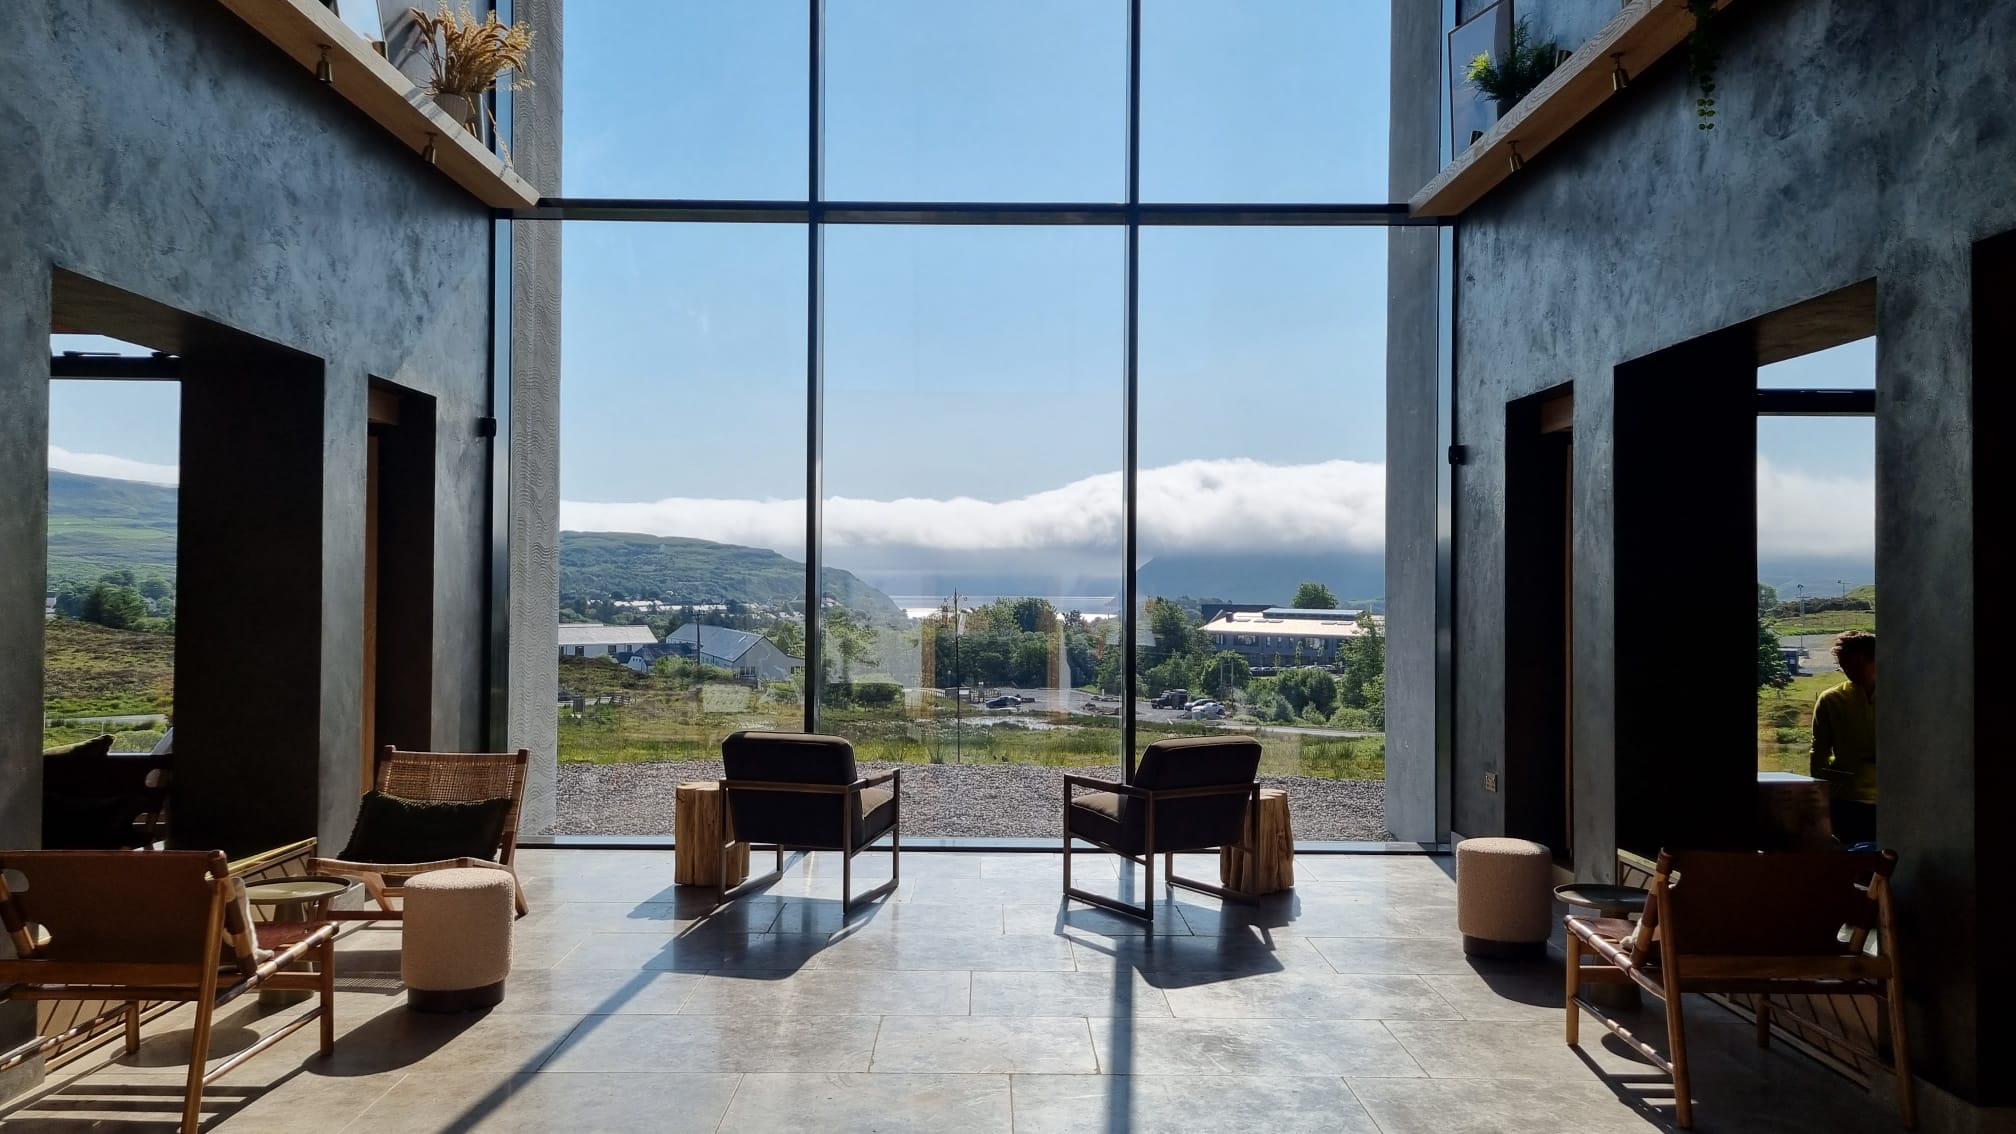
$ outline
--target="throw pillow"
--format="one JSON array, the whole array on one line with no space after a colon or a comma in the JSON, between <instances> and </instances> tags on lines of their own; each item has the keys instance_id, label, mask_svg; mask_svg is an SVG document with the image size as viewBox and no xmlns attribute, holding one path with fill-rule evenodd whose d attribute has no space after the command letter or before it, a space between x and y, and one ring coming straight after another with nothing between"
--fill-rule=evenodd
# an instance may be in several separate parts
<instances>
[{"instance_id":1,"label":"throw pillow","mask_svg":"<svg viewBox=\"0 0 2016 1134\"><path fill-rule=\"evenodd\" d=\"M508 797L464 802L413 800L373 790L363 797L350 840L339 856L344 861L364 863L413 864L460 858L495 859L512 802Z\"/></svg>"}]
</instances>

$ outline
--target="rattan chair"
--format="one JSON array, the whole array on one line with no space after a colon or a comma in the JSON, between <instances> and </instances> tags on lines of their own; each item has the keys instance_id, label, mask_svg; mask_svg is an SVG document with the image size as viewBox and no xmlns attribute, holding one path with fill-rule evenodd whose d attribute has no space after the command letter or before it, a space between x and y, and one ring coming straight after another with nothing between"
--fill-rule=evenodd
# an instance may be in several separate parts
<instances>
[{"instance_id":1,"label":"rattan chair","mask_svg":"<svg viewBox=\"0 0 2016 1134\"><path fill-rule=\"evenodd\" d=\"M387 745L382 751L375 770L374 787L378 792L407 799L437 802L471 802L502 798L511 800L494 858L462 857L415 863L364 863L319 857L309 860L308 872L359 878L378 909L330 910L327 917L344 920L398 920L402 912L392 901L402 896L404 880L427 871L456 868L493 868L513 873L516 909L521 918L530 911L521 885L517 885L513 864L530 754L525 748L512 753L445 753L402 751Z\"/></svg>"},{"instance_id":2,"label":"rattan chair","mask_svg":"<svg viewBox=\"0 0 2016 1134\"><path fill-rule=\"evenodd\" d=\"M1153 924L1156 854L1163 854L1166 882L1229 900L1246 900L1247 895L1174 874L1174 853L1235 846L1252 851L1257 844L1260 744L1248 735L1227 735L1161 740L1147 747L1131 782L1123 783L1072 775L1064 776L1063 884L1065 896ZM1146 900L1137 906L1072 886L1073 839L1085 841L1145 868ZM1091 789L1087 795L1074 794L1077 788Z\"/></svg>"},{"instance_id":3,"label":"rattan chair","mask_svg":"<svg viewBox=\"0 0 2016 1134\"><path fill-rule=\"evenodd\" d=\"M1757 1041L1769 1046L1771 995L1865 995L1887 1004L1892 1062L1904 1126L1916 1125L1890 880L1897 859L1893 852L1794 851L1770 852L1661 852L1642 920L1566 917L1566 1041L1578 1045L1580 1013L1584 1010L1674 1079L1677 1127L1691 1127L1692 1112L1683 1005L1685 993L1749 993L1757 995ZM1632 984L1664 1000L1669 1054L1664 1056L1579 994L1582 983ZM1873 930L1877 949L1865 948Z\"/></svg>"},{"instance_id":4,"label":"rattan chair","mask_svg":"<svg viewBox=\"0 0 2016 1134\"><path fill-rule=\"evenodd\" d=\"M252 925L242 885L221 851L41 851L0 853L0 917L17 957L0 961L0 983L11 984L0 998L30 1001L91 999L125 1003L125 1046L129 1055L138 1050L142 1005L159 1002L193 1002L195 1014L181 1125L182 1134L195 1134L201 1123L202 1088L318 1018L322 1054L334 1047L334 926L329 923ZM215 1009L245 993L262 988L319 993L318 1006L206 1071ZM64 1033L42 1036L0 1056L0 1074L56 1049L97 1024L94 1018ZM315 972L286 971L309 959L318 964ZM10 873L22 884L9 886Z\"/></svg>"}]
</instances>

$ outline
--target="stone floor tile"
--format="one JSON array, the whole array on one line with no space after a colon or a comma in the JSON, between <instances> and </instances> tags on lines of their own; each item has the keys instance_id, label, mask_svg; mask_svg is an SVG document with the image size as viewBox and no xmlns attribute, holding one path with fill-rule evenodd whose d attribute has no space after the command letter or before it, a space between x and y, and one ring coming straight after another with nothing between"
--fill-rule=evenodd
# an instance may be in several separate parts
<instances>
[{"instance_id":1,"label":"stone floor tile","mask_svg":"<svg viewBox=\"0 0 2016 1134\"><path fill-rule=\"evenodd\" d=\"M1077 1017L885 1017L876 1043L872 1071L898 1073L1037 1073L1090 1074L1099 1071L1086 1019Z\"/></svg>"}]
</instances>

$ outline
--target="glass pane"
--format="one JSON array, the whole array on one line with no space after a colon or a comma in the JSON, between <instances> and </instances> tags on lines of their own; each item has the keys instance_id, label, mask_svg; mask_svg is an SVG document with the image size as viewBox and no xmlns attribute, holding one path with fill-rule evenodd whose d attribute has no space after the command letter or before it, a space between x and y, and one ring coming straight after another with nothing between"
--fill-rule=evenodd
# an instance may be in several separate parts
<instances>
[{"instance_id":1,"label":"glass pane","mask_svg":"<svg viewBox=\"0 0 2016 1134\"><path fill-rule=\"evenodd\" d=\"M47 584L44 645L44 748L53 748L112 732L116 752L151 752L163 739L174 704L180 383L168 381L53 380L49 388ZM134 355L146 349L95 336L55 335L51 350Z\"/></svg>"},{"instance_id":2,"label":"glass pane","mask_svg":"<svg viewBox=\"0 0 2016 1134\"><path fill-rule=\"evenodd\" d=\"M1249 0L1234 5L1213 0L1144 0L1142 22L1141 171L1143 200L1162 202L1383 202L1387 200L1389 5L1383 0Z\"/></svg>"},{"instance_id":3,"label":"glass pane","mask_svg":"<svg viewBox=\"0 0 2016 1134\"><path fill-rule=\"evenodd\" d=\"M801 675L804 627L806 230L794 225L688 225L567 223L562 288L559 831L570 833L664 834L670 830L674 786L682 780L718 778L719 741L738 728L801 729Z\"/></svg>"},{"instance_id":4,"label":"glass pane","mask_svg":"<svg viewBox=\"0 0 2016 1134\"><path fill-rule=\"evenodd\" d=\"M1119 580L1124 236L1118 229L1075 229L863 226L827 230L824 562L826 566L825 696L819 726L852 739L864 761L990 766L965 770L917 769L904 780L906 829L926 835L1048 836L1057 825L1058 765L1117 770L1120 702L1092 695L1101 666L1115 667Z\"/></svg>"},{"instance_id":5,"label":"glass pane","mask_svg":"<svg viewBox=\"0 0 2016 1134\"><path fill-rule=\"evenodd\" d=\"M1759 389L1873 389L1875 382L1875 360L1876 338L1870 337L1758 368Z\"/></svg>"},{"instance_id":6,"label":"glass pane","mask_svg":"<svg viewBox=\"0 0 2016 1134\"><path fill-rule=\"evenodd\" d=\"M565 8L563 188L572 197L804 200L808 189L809 15L805 0L678 0L647 4L575 3ZM536 44L532 79L539 80Z\"/></svg>"},{"instance_id":7,"label":"glass pane","mask_svg":"<svg viewBox=\"0 0 2016 1134\"><path fill-rule=\"evenodd\" d=\"M1848 631L1875 632L1876 616L1874 573L1875 503L1875 423L1873 417L1765 417L1758 420L1759 706L1759 771L1813 775L1813 718L1817 696L1847 679L1832 650L1838 635ZM1852 782L1832 782L1835 798L1852 798ZM1774 645L1783 671L1770 665Z\"/></svg>"},{"instance_id":8,"label":"glass pane","mask_svg":"<svg viewBox=\"0 0 2016 1134\"><path fill-rule=\"evenodd\" d=\"M832 200L1114 201L1125 196L1126 128L1126 4L1121 0L1025 0L949 3L938 0L827 0L824 196Z\"/></svg>"},{"instance_id":9,"label":"glass pane","mask_svg":"<svg viewBox=\"0 0 2016 1134\"><path fill-rule=\"evenodd\" d=\"M1297 838L1384 840L1383 779L1384 655L1385 234L1372 229L1156 228L1143 232L1140 264L1140 448L1137 587L1140 598L1138 742L1231 729L1257 735L1266 749L1261 770L1289 788Z\"/></svg>"}]
</instances>

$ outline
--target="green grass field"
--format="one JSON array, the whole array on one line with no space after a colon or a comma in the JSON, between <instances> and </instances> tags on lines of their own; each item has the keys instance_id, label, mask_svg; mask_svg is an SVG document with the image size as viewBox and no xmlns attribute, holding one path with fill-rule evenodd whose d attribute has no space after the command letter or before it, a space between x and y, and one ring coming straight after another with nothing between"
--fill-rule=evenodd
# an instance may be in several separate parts
<instances>
[{"instance_id":1,"label":"green grass field","mask_svg":"<svg viewBox=\"0 0 2016 1134\"><path fill-rule=\"evenodd\" d=\"M1789 771L1804 775L1809 771L1814 703L1821 692L1845 680L1838 672L1800 676L1783 690L1763 689L1758 694L1758 766L1760 771Z\"/></svg>"},{"instance_id":2,"label":"green grass field","mask_svg":"<svg viewBox=\"0 0 2016 1134\"><path fill-rule=\"evenodd\" d=\"M1825 611L1773 621L1772 627L1782 640L1797 635L1830 635L1852 630L1875 632L1875 611Z\"/></svg>"},{"instance_id":3,"label":"green grass field","mask_svg":"<svg viewBox=\"0 0 2016 1134\"><path fill-rule=\"evenodd\" d=\"M561 708L559 756L562 761L598 763L716 759L724 737L740 729L799 730L804 722L794 695L783 699L734 682L707 682L695 690L683 680L634 674L611 663L564 661L562 685L582 698L621 694L627 702ZM831 708L825 711L821 729L850 738L863 761L912 763L1027 764L1062 767L1119 765L1121 736L1118 718L1065 715L1056 720L999 720L977 725L969 712L956 721L948 709L935 719L900 709ZM1263 746L1262 774L1372 780L1384 779L1383 737L1344 738L1253 727ZM1204 724L1142 724L1137 738L1143 746L1166 736L1218 734L1223 731Z\"/></svg>"},{"instance_id":4,"label":"green grass field","mask_svg":"<svg viewBox=\"0 0 2016 1134\"><path fill-rule=\"evenodd\" d=\"M51 717L166 713L173 708L174 636L117 630L59 617L44 624L44 713Z\"/></svg>"}]
</instances>

